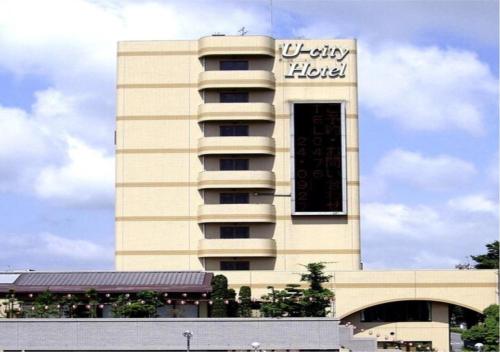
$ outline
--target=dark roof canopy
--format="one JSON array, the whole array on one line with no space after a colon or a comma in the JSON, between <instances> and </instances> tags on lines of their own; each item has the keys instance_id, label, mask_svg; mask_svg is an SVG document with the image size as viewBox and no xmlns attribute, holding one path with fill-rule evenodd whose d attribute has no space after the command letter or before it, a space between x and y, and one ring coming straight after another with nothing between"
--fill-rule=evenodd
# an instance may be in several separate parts
<instances>
[{"instance_id":1,"label":"dark roof canopy","mask_svg":"<svg viewBox=\"0 0 500 352\"><path fill-rule=\"evenodd\" d=\"M168 272L164 271L148 272L102 271L100 272L0 272L0 292L7 292L12 289L18 292L39 292L47 290L54 292L82 292L92 288L100 292L135 292L145 290L152 290L160 292L197 292L202 293L211 292L211 284L213 273L188 271Z\"/></svg>"}]
</instances>

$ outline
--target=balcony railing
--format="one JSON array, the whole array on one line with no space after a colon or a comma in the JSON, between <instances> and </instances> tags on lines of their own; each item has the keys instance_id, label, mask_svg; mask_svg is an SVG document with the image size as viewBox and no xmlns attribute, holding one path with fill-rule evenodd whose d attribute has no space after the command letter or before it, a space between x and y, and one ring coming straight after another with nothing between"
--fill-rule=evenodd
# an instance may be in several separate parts
<instances>
[{"instance_id":1,"label":"balcony railing","mask_svg":"<svg viewBox=\"0 0 500 352\"><path fill-rule=\"evenodd\" d=\"M208 56L242 55L275 57L275 41L272 37L262 36L208 36L199 39L198 44L198 52L200 58Z\"/></svg>"},{"instance_id":2,"label":"balcony railing","mask_svg":"<svg viewBox=\"0 0 500 352\"><path fill-rule=\"evenodd\" d=\"M245 89L262 89L275 90L275 78L273 72L262 70L244 70L240 71L205 71L200 73L198 83L198 90L211 89L232 89L236 88Z\"/></svg>"},{"instance_id":3,"label":"balcony railing","mask_svg":"<svg viewBox=\"0 0 500 352\"><path fill-rule=\"evenodd\" d=\"M202 156L206 155L243 154L255 154L274 155L275 151L275 143L273 138L258 136L244 136L240 137L203 137L198 140L198 155Z\"/></svg>"},{"instance_id":4,"label":"balcony railing","mask_svg":"<svg viewBox=\"0 0 500 352\"><path fill-rule=\"evenodd\" d=\"M205 204L198 207L198 223L224 223L228 222L261 223L274 223L276 215L274 206L269 204Z\"/></svg>"},{"instance_id":5,"label":"balcony railing","mask_svg":"<svg viewBox=\"0 0 500 352\"><path fill-rule=\"evenodd\" d=\"M198 256L201 257L276 257L276 242L272 239L258 239L249 238L247 239L203 239L199 241L198 250Z\"/></svg>"},{"instance_id":6,"label":"balcony railing","mask_svg":"<svg viewBox=\"0 0 500 352\"><path fill-rule=\"evenodd\" d=\"M198 189L225 189L229 188L234 189L234 188L257 189L275 189L275 177L273 172L269 171L243 170L245 171L204 171L199 174L198 179Z\"/></svg>"},{"instance_id":7,"label":"balcony railing","mask_svg":"<svg viewBox=\"0 0 500 352\"><path fill-rule=\"evenodd\" d=\"M270 121L270 122L274 121L275 113L273 105L268 103L257 103L207 103L199 105L198 110L198 122L213 121Z\"/></svg>"}]
</instances>

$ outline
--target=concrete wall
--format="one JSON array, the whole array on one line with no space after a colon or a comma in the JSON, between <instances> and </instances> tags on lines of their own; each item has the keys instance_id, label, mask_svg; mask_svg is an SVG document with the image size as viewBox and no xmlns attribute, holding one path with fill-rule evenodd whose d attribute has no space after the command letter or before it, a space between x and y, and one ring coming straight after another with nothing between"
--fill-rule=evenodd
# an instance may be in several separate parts
<instances>
[{"instance_id":1,"label":"concrete wall","mask_svg":"<svg viewBox=\"0 0 500 352\"><path fill-rule=\"evenodd\" d=\"M191 350L251 350L252 342L259 342L262 349L293 349L336 350L343 346L354 351L374 351L376 342L373 338L352 339L352 330L339 325L339 321L334 319L301 318L287 319L199 319L10 319L0 320L0 350L186 350L186 338L182 336L185 330L192 330Z\"/></svg>"}]
</instances>

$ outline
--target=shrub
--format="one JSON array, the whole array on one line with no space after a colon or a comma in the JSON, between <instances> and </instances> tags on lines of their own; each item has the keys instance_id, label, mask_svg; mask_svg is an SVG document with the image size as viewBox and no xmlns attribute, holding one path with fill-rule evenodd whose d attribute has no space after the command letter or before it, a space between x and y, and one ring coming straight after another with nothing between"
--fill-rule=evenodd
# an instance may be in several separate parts
<instances>
[{"instance_id":1,"label":"shrub","mask_svg":"<svg viewBox=\"0 0 500 352\"><path fill-rule=\"evenodd\" d=\"M499 305L491 305L484 310L484 322L480 322L479 324L473 326L469 329L463 332L462 337L463 340L468 342L473 345L476 343L483 343L486 351L498 351L499 327Z\"/></svg>"},{"instance_id":2,"label":"shrub","mask_svg":"<svg viewBox=\"0 0 500 352\"><path fill-rule=\"evenodd\" d=\"M251 288L248 286L242 286L239 291L239 303L237 315L240 317L251 317Z\"/></svg>"},{"instance_id":3,"label":"shrub","mask_svg":"<svg viewBox=\"0 0 500 352\"><path fill-rule=\"evenodd\" d=\"M228 283L227 278L223 275L215 275L212 280L212 293L211 297L213 302L211 310L211 317L228 317L227 306L224 301L228 298Z\"/></svg>"},{"instance_id":4,"label":"shrub","mask_svg":"<svg viewBox=\"0 0 500 352\"><path fill-rule=\"evenodd\" d=\"M149 291L142 291L138 293L132 298L128 295L120 295L114 305L113 310L114 317L140 318L151 317L155 317L157 316L156 312L158 307L162 305L157 292Z\"/></svg>"}]
</instances>

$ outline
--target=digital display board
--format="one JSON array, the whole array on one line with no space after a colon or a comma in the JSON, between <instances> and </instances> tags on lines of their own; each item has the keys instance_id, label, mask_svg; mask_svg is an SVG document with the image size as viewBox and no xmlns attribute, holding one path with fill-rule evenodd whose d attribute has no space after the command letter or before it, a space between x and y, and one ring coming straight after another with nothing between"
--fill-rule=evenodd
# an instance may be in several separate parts
<instances>
[{"instance_id":1,"label":"digital display board","mask_svg":"<svg viewBox=\"0 0 500 352\"><path fill-rule=\"evenodd\" d=\"M345 181L345 168L343 130L344 126L343 103L294 103L293 107L292 158L293 169L292 210L294 215L342 215L346 214Z\"/></svg>"}]
</instances>

